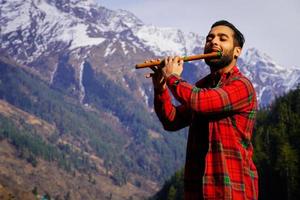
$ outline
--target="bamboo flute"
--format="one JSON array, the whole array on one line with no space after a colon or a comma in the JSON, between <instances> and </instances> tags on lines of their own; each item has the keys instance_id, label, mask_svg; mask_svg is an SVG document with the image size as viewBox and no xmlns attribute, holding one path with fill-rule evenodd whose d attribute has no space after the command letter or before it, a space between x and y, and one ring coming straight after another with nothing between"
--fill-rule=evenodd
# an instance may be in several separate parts
<instances>
[{"instance_id":1,"label":"bamboo flute","mask_svg":"<svg viewBox=\"0 0 300 200\"><path fill-rule=\"evenodd\" d=\"M206 59L221 58L222 54L222 52L220 51L216 52L213 52L205 54L199 54L191 56L185 56L180 58L180 60L183 60L185 62L196 60L202 59ZM137 69L146 68L150 67L157 66L161 65L163 62L163 60L158 60L156 61L150 62L137 64L135 67Z\"/></svg>"}]
</instances>

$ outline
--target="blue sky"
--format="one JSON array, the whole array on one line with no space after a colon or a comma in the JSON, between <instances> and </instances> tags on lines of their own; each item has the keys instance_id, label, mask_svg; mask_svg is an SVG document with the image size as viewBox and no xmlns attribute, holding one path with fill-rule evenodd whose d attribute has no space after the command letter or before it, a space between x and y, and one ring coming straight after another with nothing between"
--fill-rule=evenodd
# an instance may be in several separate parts
<instances>
[{"instance_id":1,"label":"blue sky","mask_svg":"<svg viewBox=\"0 0 300 200\"><path fill-rule=\"evenodd\" d=\"M292 66L298 66L300 69L300 56L298 53L300 46L300 0L226 0L228 1L220 0L211 1L195 0L96 0L100 5L114 10L119 9L127 10L132 12L146 24L152 24L158 26L179 28L186 32L191 31L199 34L205 36L209 30L212 23L221 19L225 19L236 25L246 37L245 49L255 47L273 58L277 63L287 67Z\"/></svg>"}]
</instances>

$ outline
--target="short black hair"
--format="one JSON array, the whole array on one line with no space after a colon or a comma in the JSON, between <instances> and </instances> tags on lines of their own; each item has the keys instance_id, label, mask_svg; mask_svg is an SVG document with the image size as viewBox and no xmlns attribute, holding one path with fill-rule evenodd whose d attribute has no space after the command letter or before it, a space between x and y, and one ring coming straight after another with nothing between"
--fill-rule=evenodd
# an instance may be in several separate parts
<instances>
[{"instance_id":1,"label":"short black hair","mask_svg":"<svg viewBox=\"0 0 300 200\"><path fill-rule=\"evenodd\" d=\"M235 42L236 42L238 46L242 48L244 44L245 40L245 39L242 33L231 23L225 20L221 20L216 22L210 27L212 28L216 26L220 26L220 25L229 27L230 28L234 31L234 36Z\"/></svg>"}]
</instances>

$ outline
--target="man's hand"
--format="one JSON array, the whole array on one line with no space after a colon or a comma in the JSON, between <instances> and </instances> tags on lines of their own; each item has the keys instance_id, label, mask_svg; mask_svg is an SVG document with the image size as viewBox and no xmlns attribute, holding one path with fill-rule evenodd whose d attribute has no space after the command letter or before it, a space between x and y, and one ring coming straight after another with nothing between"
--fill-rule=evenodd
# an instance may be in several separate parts
<instances>
[{"instance_id":1,"label":"man's hand","mask_svg":"<svg viewBox=\"0 0 300 200\"><path fill-rule=\"evenodd\" d=\"M176 56L177 57L166 57L164 61L165 66L162 69L163 73L165 77L166 78L172 74L177 74L175 75L181 76L181 74L183 70L183 60L180 60L180 57Z\"/></svg>"},{"instance_id":2,"label":"man's hand","mask_svg":"<svg viewBox=\"0 0 300 200\"><path fill-rule=\"evenodd\" d=\"M165 79L163 74L162 69L163 66L153 66L155 67L151 67L151 68L154 73L150 73L145 75L146 78L151 78L152 76L152 80L154 87L154 89L159 92L161 92L165 90L167 88ZM148 60L150 61L145 61L145 63L157 61L155 60Z\"/></svg>"},{"instance_id":3,"label":"man's hand","mask_svg":"<svg viewBox=\"0 0 300 200\"><path fill-rule=\"evenodd\" d=\"M180 76L183 70L183 60L180 60L180 57L176 56L177 57L166 57L162 63L164 64L161 66L157 66L151 67L154 73L146 74L146 78L148 78L152 77L152 79L155 90L161 92L167 88L166 83L166 78L172 74L176 74L176 75ZM145 61L146 63L151 62L158 61L156 60L148 60L150 61Z\"/></svg>"}]
</instances>

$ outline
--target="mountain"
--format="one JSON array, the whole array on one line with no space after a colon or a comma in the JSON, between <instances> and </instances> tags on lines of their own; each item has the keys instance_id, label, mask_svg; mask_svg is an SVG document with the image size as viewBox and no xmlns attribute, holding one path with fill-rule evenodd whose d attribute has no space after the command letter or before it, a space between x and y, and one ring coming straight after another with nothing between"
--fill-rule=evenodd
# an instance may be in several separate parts
<instances>
[{"instance_id":1,"label":"mountain","mask_svg":"<svg viewBox=\"0 0 300 200\"><path fill-rule=\"evenodd\" d=\"M78 1L74 0L57 1L53 0L13 0L11 1L2 1L1 28L1 52L7 53L18 62L29 66L37 71L40 76L51 84L56 85L61 72L65 70L72 71L68 81L68 88L73 88L73 94L83 101L85 94L85 88L82 82L82 73L86 62L90 63L92 67L105 73L111 78L119 81L124 79L123 84L127 86L126 75L141 83L141 77L136 77L136 73L133 69L134 64L152 56L181 55L199 54L203 52L204 38L194 33L185 33L178 29L158 27L151 25L146 25L130 12L123 10L114 11L97 5L91 0ZM268 56L253 48L247 50L239 63L241 69L254 83L261 105L267 105L271 103L275 96L279 96L296 86L299 81L299 69L281 66L277 64ZM202 62L195 62L199 67L196 77L191 74L187 75L197 79L209 72ZM68 69L62 69L60 63L69 63ZM150 89L141 87L138 93L143 95L145 90ZM149 99L150 92L145 92L145 99Z\"/></svg>"},{"instance_id":2,"label":"mountain","mask_svg":"<svg viewBox=\"0 0 300 200\"><path fill-rule=\"evenodd\" d=\"M0 188L6 188L8 192L18 194L25 191L31 195L35 186L39 192L62 197L70 196L74 199L99 199L110 198L111 193L114 199L136 198L149 195L158 188L160 184L176 170L183 165L185 152L186 129L177 134L171 134L163 131L153 111L153 93L151 81L145 79L143 75L147 70L135 70L133 66L147 58L160 57L173 54L188 55L202 53L205 37L192 33L186 33L178 29L159 27L145 24L133 14L124 10L110 10L97 4L91 0L1 0L0 24L1 28L0 45L0 97L3 108L0 112L1 120L1 141L9 150L3 150L0 155L10 155L0 166L11 176L8 183L6 173L0 173ZM249 49L239 61L239 67L254 83L262 107L270 104L274 98L298 86L300 73L298 68L285 68L277 64L269 57L255 49ZM189 81L194 82L209 72L203 61L186 64L183 76ZM51 183L43 181L48 167L60 181ZM26 162L29 169L19 173L18 169L22 167ZM98 195L88 189L92 183L98 192ZM79 184L70 184L80 182L82 176L82 188L77 188ZM31 143L27 138L32 138L37 143ZM13 170L6 170L11 165ZM56 166L58 174L54 173Z\"/></svg>"},{"instance_id":3,"label":"mountain","mask_svg":"<svg viewBox=\"0 0 300 200\"><path fill-rule=\"evenodd\" d=\"M258 98L261 106L266 106L273 102L276 96L280 96L286 93L292 89L296 89L300 79L299 68L295 67L284 67L279 65L267 55L257 50L252 48L247 50L244 57L240 60L239 64L243 73L251 79L258 94Z\"/></svg>"}]
</instances>

